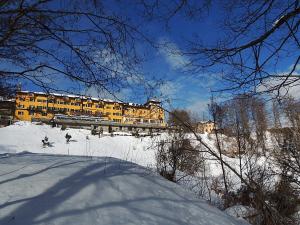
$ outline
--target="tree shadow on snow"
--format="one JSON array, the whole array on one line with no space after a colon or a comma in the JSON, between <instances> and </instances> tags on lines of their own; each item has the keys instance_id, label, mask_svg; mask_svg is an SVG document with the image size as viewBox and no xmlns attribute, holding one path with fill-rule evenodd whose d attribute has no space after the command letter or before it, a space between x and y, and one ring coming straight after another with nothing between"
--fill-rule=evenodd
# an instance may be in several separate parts
<instances>
[{"instance_id":1,"label":"tree shadow on snow","mask_svg":"<svg viewBox=\"0 0 300 225\"><path fill-rule=\"evenodd\" d=\"M187 209L190 204L197 204L196 212L203 211L213 217L202 217L199 224L213 224L214 216L218 217L216 210L209 207L204 207L199 202L193 199L187 198L183 195L181 190L170 189L174 184L164 180L152 174L145 176L145 170L138 167L134 164L124 161L114 159L105 160L99 161L92 161L83 167L78 171L59 181L41 194L31 197L8 202L0 206L0 209L18 204L17 208L13 210L10 214L0 219L0 224L20 224L25 225L46 224L139 224L139 222L145 224L190 224L189 218L184 215L176 217L176 212L169 206L178 207L182 207L183 211ZM44 172L50 168L35 172L34 175ZM100 200L93 197L101 195ZM19 179L21 177L8 180L10 181ZM32 174L21 178L28 178ZM34 185L39 185L37 181ZM79 162L70 162L70 164Z\"/></svg>"},{"instance_id":2,"label":"tree shadow on snow","mask_svg":"<svg viewBox=\"0 0 300 225\"><path fill-rule=\"evenodd\" d=\"M47 171L53 169L61 167L70 165L75 164L82 162L86 162L86 160L74 161L69 160L66 160L62 161L56 162L51 165L46 167L43 169L36 171L32 173L26 174L21 174L16 177L11 178L6 180L0 181L0 185L4 184L8 182L14 181L20 179L22 179L34 176ZM21 170L31 165L27 165L20 167L20 168L0 175L1 176L7 175ZM1 209L1 205L0 207Z\"/></svg>"}]
</instances>

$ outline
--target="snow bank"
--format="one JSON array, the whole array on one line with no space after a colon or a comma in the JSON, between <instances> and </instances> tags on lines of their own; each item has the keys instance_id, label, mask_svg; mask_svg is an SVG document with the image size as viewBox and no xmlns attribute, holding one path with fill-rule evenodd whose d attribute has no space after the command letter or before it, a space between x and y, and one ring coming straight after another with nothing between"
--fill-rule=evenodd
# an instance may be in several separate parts
<instances>
[{"instance_id":1,"label":"snow bank","mask_svg":"<svg viewBox=\"0 0 300 225\"><path fill-rule=\"evenodd\" d=\"M1 158L0 169L1 173L0 180L0 224L45 225L53 224L58 225L66 224L83 225L106 224L104 225L127 224L149 225L156 224L181 224L220 225L235 225L248 224L245 222L237 221L232 217L198 199L178 185L170 182L142 167L132 163L116 159L104 157L91 160L85 157L44 155L25 153L26 154L9 155ZM37 134L38 137L45 134Z\"/></svg>"}]
</instances>

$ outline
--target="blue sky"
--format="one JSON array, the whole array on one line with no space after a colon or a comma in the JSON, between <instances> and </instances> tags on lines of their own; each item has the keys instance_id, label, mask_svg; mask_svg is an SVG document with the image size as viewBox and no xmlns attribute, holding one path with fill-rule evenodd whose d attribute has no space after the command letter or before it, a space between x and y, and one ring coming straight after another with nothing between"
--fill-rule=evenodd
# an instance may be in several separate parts
<instances>
[{"instance_id":1,"label":"blue sky","mask_svg":"<svg viewBox=\"0 0 300 225\"><path fill-rule=\"evenodd\" d=\"M139 69L140 75L149 80L151 76L158 80L163 80L163 83L156 87L157 91L153 95L162 100L163 104L170 109L175 108L185 108L202 115L202 112L207 110L207 106L210 96L210 90L219 84L211 75L205 74L197 74L197 76L189 74L183 72L184 65L189 59L183 56L170 54L164 47L156 48L149 47L147 44L139 43L139 52L146 55L146 60ZM170 22L167 30L164 23L158 22L141 22L142 25L146 24L146 26L141 26L142 31L149 35L154 42L159 43L168 42L170 46L180 53L184 38L190 37L195 32L199 34L205 40L211 41L215 38L217 33L211 28L216 24L214 20L218 19L213 16L201 23L188 21L179 16L175 16ZM88 88L82 87L62 78L58 77L53 84L61 89L70 89L75 90L80 93L98 97L114 98L106 93L99 93L94 87ZM134 88L125 88L115 95L122 100L127 101L133 101L139 103L144 103L149 97L146 92L145 96L138 87ZM28 81L22 81L22 89L27 89L40 92L41 88ZM109 6L117 11L123 9L113 6ZM130 16L135 15L129 11Z\"/></svg>"},{"instance_id":2,"label":"blue sky","mask_svg":"<svg viewBox=\"0 0 300 225\"><path fill-rule=\"evenodd\" d=\"M203 111L207 118L207 104L209 103L211 95L211 90L221 89L224 85L217 73L210 73L206 72L195 74L184 72L185 63L189 62L189 58L180 54L172 55L163 47L155 48L151 48L147 44L139 43L139 52L146 55L146 60L139 69L140 75L149 80L151 76L158 80L163 80L163 83L157 87L157 91L154 95L162 100L164 105L170 109L175 108L184 108L190 110L202 117ZM141 29L157 43L162 43L167 42L169 47L180 53L184 48L187 40L198 34L204 44L209 45L222 36L224 33L220 27L220 20L222 20L222 15L215 4L208 14L203 14L203 18L199 18L194 21L184 19L180 14L174 17L170 20L168 28L162 23L157 21L153 22L141 23ZM133 101L139 103L144 103L147 99L147 94L144 95L140 88L140 84L138 84L134 88L124 88L118 93L116 93L117 97L125 101ZM79 93L100 97L113 97L106 93L100 93L93 88L88 88L73 86L74 84L62 79L58 79L55 83L64 88L78 88ZM138 15L134 16L135 11L131 8L126 11L126 6L114 5L110 5L111 9L121 13L129 13L133 20L138 20ZM39 88L29 83L22 83L23 89L39 90ZM281 63L282 71L287 70L290 65L289 59ZM214 95L219 95L215 92Z\"/></svg>"}]
</instances>

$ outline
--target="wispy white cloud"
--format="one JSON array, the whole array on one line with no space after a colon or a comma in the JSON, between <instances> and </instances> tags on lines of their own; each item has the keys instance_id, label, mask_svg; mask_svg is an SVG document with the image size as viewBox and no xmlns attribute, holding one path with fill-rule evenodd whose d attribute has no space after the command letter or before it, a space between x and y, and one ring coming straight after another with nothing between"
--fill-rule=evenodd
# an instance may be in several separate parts
<instances>
[{"instance_id":1,"label":"wispy white cloud","mask_svg":"<svg viewBox=\"0 0 300 225\"><path fill-rule=\"evenodd\" d=\"M209 99L202 99L198 98L200 99L195 99L187 108L187 110L191 111L194 115L196 115L200 118L201 118L202 120L203 114L205 118L203 119L208 119L208 105L210 101Z\"/></svg>"},{"instance_id":2,"label":"wispy white cloud","mask_svg":"<svg viewBox=\"0 0 300 225\"><path fill-rule=\"evenodd\" d=\"M182 52L178 46L178 45L173 42L172 42L166 38L161 38L159 41L160 46L159 51L159 53L163 56L166 61L171 67L173 69L181 69L187 66L189 62L188 58L182 54Z\"/></svg>"},{"instance_id":3,"label":"wispy white cloud","mask_svg":"<svg viewBox=\"0 0 300 225\"><path fill-rule=\"evenodd\" d=\"M175 96L176 95L180 92L182 91L182 85L176 81L167 81L163 83L159 87L159 93L162 97L166 98L170 98Z\"/></svg>"},{"instance_id":4,"label":"wispy white cloud","mask_svg":"<svg viewBox=\"0 0 300 225\"><path fill-rule=\"evenodd\" d=\"M297 64L295 68L295 72L298 73L300 73L300 64ZM292 64L288 69L290 72L292 70L295 64Z\"/></svg>"},{"instance_id":5,"label":"wispy white cloud","mask_svg":"<svg viewBox=\"0 0 300 225\"><path fill-rule=\"evenodd\" d=\"M263 81L262 83L257 89L258 92L265 92L269 90L275 90L270 93L272 96L276 96L283 97L290 96L296 99L300 99L300 83L299 79L300 77L300 73L298 72L300 69L300 65L297 65L296 68L295 72L287 79L286 78L290 72L293 67L293 65L289 66L289 71L277 73L280 75L286 75L284 76L273 77L271 78ZM286 84L282 85L280 85L284 83Z\"/></svg>"}]
</instances>

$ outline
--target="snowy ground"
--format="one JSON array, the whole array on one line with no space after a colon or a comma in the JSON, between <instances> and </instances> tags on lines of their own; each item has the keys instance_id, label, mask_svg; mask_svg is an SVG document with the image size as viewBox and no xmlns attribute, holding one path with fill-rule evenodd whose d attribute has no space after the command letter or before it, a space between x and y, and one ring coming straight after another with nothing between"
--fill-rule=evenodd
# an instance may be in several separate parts
<instances>
[{"instance_id":1,"label":"snowy ground","mask_svg":"<svg viewBox=\"0 0 300 225\"><path fill-rule=\"evenodd\" d=\"M155 155L158 141L166 137L168 134L161 134L152 138L148 137L118 136L111 137L109 134L100 138L91 134L90 130L82 129L72 129L62 130L59 128L53 128L48 125L38 125L28 122L18 122L10 126L6 127L0 129L0 153L17 153L26 151L34 153L59 154L66 155L89 156L105 156L117 158L132 162L147 167L156 168L156 160ZM214 176L220 175L221 171L218 167L211 162L210 165L212 167L211 172ZM49 139L49 141L54 146L43 148L42 141L46 135ZM201 138L203 138L208 145L213 146L213 140L209 140L207 134L201 134ZM72 136L70 143L66 143L65 135L68 133Z\"/></svg>"},{"instance_id":2,"label":"snowy ground","mask_svg":"<svg viewBox=\"0 0 300 225\"><path fill-rule=\"evenodd\" d=\"M18 122L13 125L6 127L0 129L0 153L18 153L26 151L34 153L41 153L61 155L72 155L94 157L99 156L112 157L132 162L145 167L152 168L156 168L156 160L155 156L157 149L157 144L162 138L167 138L167 134L161 134L152 138L148 137L118 136L111 137L109 134L100 138L97 136L93 136L89 130L83 129L68 129L63 131L59 128L53 128L48 125L38 125L27 122ZM219 162L214 160L207 160L207 175L214 177L220 176L222 172ZM192 176L191 182L185 180L182 184L191 189L196 193L200 192L198 185L195 184L195 180ZM214 149L214 141L209 138L207 134L200 134L201 138L210 146ZM54 146L43 148L42 141L46 135L49 139L49 141ZM225 157L223 158L228 161L233 165L236 163L238 168L238 160ZM65 135L68 133L72 136L70 143L66 143ZM195 145L200 144L195 141ZM201 196L207 199L207 196Z\"/></svg>"},{"instance_id":3,"label":"snowy ground","mask_svg":"<svg viewBox=\"0 0 300 225\"><path fill-rule=\"evenodd\" d=\"M2 152L17 153L25 151L36 153L59 154L67 155L94 156L109 156L133 162L146 167L155 167L155 147L153 147L156 143L159 136L153 138L147 137L136 138L132 136L116 136L112 137L108 136L100 137L91 135L91 131L84 129L68 129L63 131L59 128L53 128L47 125L37 125L27 122L18 122L16 124L6 127L0 129L0 153ZM46 135L49 139L49 141L54 146L43 148L42 141ZM70 142L68 145L66 142L65 136L68 132L72 137Z\"/></svg>"},{"instance_id":4,"label":"snowy ground","mask_svg":"<svg viewBox=\"0 0 300 225\"><path fill-rule=\"evenodd\" d=\"M156 161L155 156L157 148L156 146L159 140L167 138L167 134L162 134L152 138L148 137L118 136L111 137L108 135L101 137L91 135L89 130L81 129L68 129L63 131L59 128L53 128L47 125L38 125L27 122L19 122L8 127L0 128L0 154L8 153L15 156L7 158L19 165L7 163L7 168L1 168L0 175L7 176L12 171L13 178L9 177L0 177L6 180L18 180L21 176L21 185L19 190L15 194L1 193L5 196L19 196L16 201L19 199L33 198L25 195L21 191L23 183L28 184L34 190L41 185L46 185L36 192L41 194L59 183L60 175L57 176L58 180L49 181L49 184L38 181L27 179L32 174L39 175L41 170L45 175L50 171L48 168L50 164L52 174L58 168L65 168L59 164L64 164L64 158L71 165L80 165L81 163L73 163L72 159L88 162L93 164L98 160L103 160L96 157L111 157L130 162L152 169L156 167ZM194 193L212 201L216 205L222 204L220 197L214 194L208 198L207 193L206 187L200 187L203 182L202 178L186 177L180 183L186 189L191 189ZM221 174L220 166L217 161L209 160L207 166L207 172L209 176L216 177ZM25 155L26 160L22 162L22 158L19 153L23 152L40 153L53 155L53 166L51 158L48 165L47 161L50 156L46 156L45 160L41 155ZM42 140L46 135L53 147L42 147ZM209 138L206 133L200 136L213 148L214 141ZM72 136L70 143L66 143L65 135L68 133ZM1 197L5 206L7 201L11 202L10 197ZM68 177L81 168L73 168L75 172L69 171ZM155 222L146 224L172 224L171 222L165 223ZM139 192L148 191L145 185ZM190 224L179 219L180 224ZM34 161L25 162L32 157ZM10 214L4 214L3 216L8 218ZM32 220L27 224L35 224ZM3 213L0 206L0 216ZM24 173L24 171L29 169L29 172ZM61 159L57 155L63 155ZM85 156L80 158L74 156ZM71 159L65 156L70 155ZM132 224L128 219L127 223ZM21 159L20 164L17 159ZM53 224L51 222L43 224ZM229 223L219 223L222 224L231 224ZM19 185L13 183L9 182L14 185ZM208 223L199 223L202 224L210 224ZM2 186L0 184L0 192ZM46 206L43 207L47 211ZM58 167L55 163L58 162ZM102 167L101 171L105 170ZM96 222L90 224L97 224ZM144 224L142 222L137 224ZM87 161L92 159L93 161Z\"/></svg>"},{"instance_id":5,"label":"snowy ground","mask_svg":"<svg viewBox=\"0 0 300 225\"><path fill-rule=\"evenodd\" d=\"M167 225L175 224L230 225L247 224L234 218L200 200L180 186L166 180L145 168L129 162L107 157L95 158L91 160L86 157L43 155L26 153L23 154L7 154L0 158L0 224L11 224L30 225L37 224L52 225L70 224L74 225L115 224L159 224Z\"/></svg>"}]
</instances>

